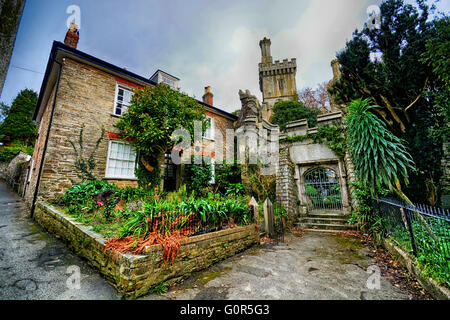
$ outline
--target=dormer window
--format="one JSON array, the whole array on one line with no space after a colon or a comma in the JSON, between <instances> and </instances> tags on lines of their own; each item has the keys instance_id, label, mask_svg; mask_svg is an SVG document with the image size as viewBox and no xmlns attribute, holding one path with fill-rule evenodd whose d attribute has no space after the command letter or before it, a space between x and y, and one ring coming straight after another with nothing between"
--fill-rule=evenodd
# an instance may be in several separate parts
<instances>
[{"instance_id":1,"label":"dormer window","mask_svg":"<svg viewBox=\"0 0 450 320\"><path fill-rule=\"evenodd\" d=\"M114 108L114 115L120 116L124 114L126 112L131 100L133 93L132 89L122 85L117 84L116 88L116 92Z\"/></svg>"},{"instance_id":2,"label":"dormer window","mask_svg":"<svg viewBox=\"0 0 450 320\"><path fill-rule=\"evenodd\" d=\"M178 88L178 84L180 79L169 74L163 71L158 69L150 78L150 80L155 82L158 83L163 83L167 85L171 88L175 90L179 89Z\"/></svg>"},{"instance_id":3,"label":"dormer window","mask_svg":"<svg viewBox=\"0 0 450 320\"><path fill-rule=\"evenodd\" d=\"M162 82L168 85L173 89L175 89L175 81L172 81L174 80L167 78L169 77L162 76Z\"/></svg>"}]
</instances>

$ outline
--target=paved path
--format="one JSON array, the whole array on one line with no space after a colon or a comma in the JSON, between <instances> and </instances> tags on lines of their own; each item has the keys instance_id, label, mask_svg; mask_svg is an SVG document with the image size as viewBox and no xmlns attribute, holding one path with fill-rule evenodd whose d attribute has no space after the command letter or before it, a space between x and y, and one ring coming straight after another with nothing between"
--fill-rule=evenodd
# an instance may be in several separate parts
<instances>
[{"instance_id":1,"label":"paved path","mask_svg":"<svg viewBox=\"0 0 450 320\"><path fill-rule=\"evenodd\" d=\"M239 255L227 260L204 272L198 274L159 297L161 299L243 299L322 300L326 299L339 300L343 299L360 300L384 300L411 299L408 295L390 283L382 276L380 280L380 289L370 290L366 284L371 273L366 272L369 267L376 269L372 252L357 239L338 235L309 232L300 237L287 236L285 243L277 246L269 245L250 249ZM150 295L142 299L153 299L157 295ZM368 281L373 285L377 282Z\"/></svg>"},{"instance_id":2,"label":"paved path","mask_svg":"<svg viewBox=\"0 0 450 320\"><path fill-rule=\"evenodd\" d=\"M252 248L205 271L195 274L163 295L151 294L141 299L319 299L410 299L407 295L381 277L380 290L370 290L365 286L368 278L367 268L374 264L370 251L356 239L332 235L313 233L306 233L302 237L286 236L286 243L278 246L265 245ZM48 233L30 219L24 216L24 206L18 197L13 194L0 181L0 299L118 299L123 298L99 274L67 249L63 243ZM67 273L70 266L79 266L81 273L80 289L71 289L66 285L71 273Z\"/></svg>"},{"instance_id":3,"label":"paved path","mask_svg":"<svg viewBox=\"0 0 450 320\"><path fill-rule=\"evenodd\" d=\"M118 299L122 297L99 274L67 249L63 243L49 234L36 223L30 219L24 216L24 205L19 198L7 189L4 183L0 182L0 299L76 299L80 300L87 299ZM78 266L80 271L80 289L68 288L67 283L69 279L69 286L77 282L70 282Z\"/></svg>"}]
</instances>

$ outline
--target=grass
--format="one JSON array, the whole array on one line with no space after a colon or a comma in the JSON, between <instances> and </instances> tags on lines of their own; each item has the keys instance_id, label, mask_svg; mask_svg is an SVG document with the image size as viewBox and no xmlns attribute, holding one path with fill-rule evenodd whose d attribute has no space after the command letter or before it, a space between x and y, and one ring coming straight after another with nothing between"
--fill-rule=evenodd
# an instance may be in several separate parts
<instances>
[{"instance_id":1,"label":"grass","mask_svg":"<svg viewBox=\"0 0 450 320\"><path fill-rule=\"evenodd\" d=\"M418 221L412 221L412 228L417 251L417 260L418 264L424 271L424 276L428 276L432 278L438 283L450 288L450 223L444 220L435 218L427 218L427 222L431 225L434 233L438 241L435 241ZM412 252L412 247L410 235L405 226L400 224L394 225L390 224L390 236L397 241L399 245L410 252ZM389 224L384 224L388 226Z\"/></svg>"}]
</instances>

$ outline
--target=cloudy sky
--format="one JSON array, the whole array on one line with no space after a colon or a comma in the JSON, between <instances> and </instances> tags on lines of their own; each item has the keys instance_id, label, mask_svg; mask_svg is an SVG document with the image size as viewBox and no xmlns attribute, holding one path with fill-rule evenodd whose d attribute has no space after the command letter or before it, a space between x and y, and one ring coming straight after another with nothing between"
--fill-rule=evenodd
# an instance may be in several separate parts
<instances>
[{"instance_id":1,"label":"cloudy sky","mask_svg":"<svg viewBox=\"0 0 450 320\"><path fill-rule=\"evenodd\" d=\"M157 69L161 69L181 79L180 84L181 90L201 100L205 86L210 85L214 94L214 105L230 112L240 108L238 89L248 89L261 99L258 81L258 64L260 60L259 40L266 36L272 40L271 52L274 60L297 57L297 88L316 87L318 83L330 80L332 76L330 64L337 51L341 50L356 28L361 28L367 19L366 11L369 5L380 4L379 0L156 0L27 0L19 30L8 74L0 101L9 104L21 89L28 88L39 91L53 40L63 41L66 31L66 22L70 14L65 12L70 5L78 5L81 10L80 42L77 49L149 78ZM450 1L442 1L438 7L443 11L449 12Z\"/></svg>"}]
</instances>

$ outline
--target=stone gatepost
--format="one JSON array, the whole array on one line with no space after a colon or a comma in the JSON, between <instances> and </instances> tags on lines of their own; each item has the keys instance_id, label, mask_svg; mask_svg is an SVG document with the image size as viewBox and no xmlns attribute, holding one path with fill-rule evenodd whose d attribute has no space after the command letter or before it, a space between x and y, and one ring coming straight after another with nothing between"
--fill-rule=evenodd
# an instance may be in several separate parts
<instances>
[{"instance_id":1,"label":"stone gatepost","mask_svg":"<svg viewBox=\"0 0 450 320\"><path fill-rule=\"evenodd\" d=\"M273 205L269 198L267 198L264 203L263 206L265 225L265 230L266 234L270 237L273 237L274 233L274 214Z\"/></svg>"},{"instance_id":2,"label":"stone gatepost","mask_svg":"<svg viewBox=\"0 0 450 320\"><path fill-rule=\"evenodd\" d=\"M253 215L254 221L254 223L258 225L259 227L259 206L255 198L253 196L248 204L250 208L251 207L253 208L253 212L254 216Z\"/></svg>"}]
</instances>

